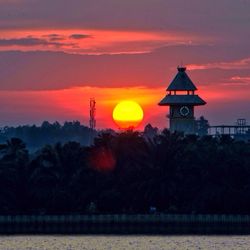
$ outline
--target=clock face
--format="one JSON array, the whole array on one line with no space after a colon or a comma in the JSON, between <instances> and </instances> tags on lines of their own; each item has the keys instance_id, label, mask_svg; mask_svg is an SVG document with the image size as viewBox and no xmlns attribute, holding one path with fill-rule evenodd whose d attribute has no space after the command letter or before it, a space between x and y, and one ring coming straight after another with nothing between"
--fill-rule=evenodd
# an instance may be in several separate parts
<instances>
[{"instance_id":1,"label":"clock face","mask_svg":"<svg viewBox=\"0 0 250 250\"><path fill-rule=\"evenodd\" d=\"M189 115L190 111L190 110L187 106L183 106L180 108L180 112L181 116L185 117Z\"/></svg>"}]
</instances>

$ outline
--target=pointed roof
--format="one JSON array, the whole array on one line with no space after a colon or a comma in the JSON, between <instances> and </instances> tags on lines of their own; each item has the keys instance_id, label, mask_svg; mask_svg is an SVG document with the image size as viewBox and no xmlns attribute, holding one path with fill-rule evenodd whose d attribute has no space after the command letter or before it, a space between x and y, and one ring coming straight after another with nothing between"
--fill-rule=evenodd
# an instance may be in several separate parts
<instances>
[{"instance_id":1,"label":"pointed roof","mask_svg":"<svg viewBox=\"0 0 250 250\"><path fill-rule=\"evenodd\" d=\"M206 103L204 100L197 95L172 95L168 94L162 99L158 105L162 106L177 105L195 105L193 106L205 105Z\"/></svg>"},{"instance_id":2,"label":"pointed roof","mask_svg":"<svg viewBox=\"0 0 250 250\"><path fill-rule=\"evenodd\" d=\"M177 67L178 72L177 74L167 89L167 91L193 91L197 90L196 86L194 84L186 73L186 67Z\"/></svg>"}]
</instances>

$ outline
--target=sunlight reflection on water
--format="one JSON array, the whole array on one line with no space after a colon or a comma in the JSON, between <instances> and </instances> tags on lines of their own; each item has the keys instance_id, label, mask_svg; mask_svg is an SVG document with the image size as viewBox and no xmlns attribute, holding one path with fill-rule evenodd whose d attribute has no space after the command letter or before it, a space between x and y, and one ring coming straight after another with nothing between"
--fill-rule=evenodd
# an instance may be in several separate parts
<instances>
[{"instance_id":1,"label":"sunlight reflection on water","mask_svg":"<svg viewBox=\"0 0 250 250\"><path fill-rule=\"evenodd\" d=\"M134 250L138 249L153 250L169 249L173 250L186 249L190 250L191 249L243 249L245 250L250 249L250 236L0 236L0 250L45 250L49 249L58 250L73 250L77 249L86 250L104 250L108 249L117 250Z\"/></svg>"}]
</instances>

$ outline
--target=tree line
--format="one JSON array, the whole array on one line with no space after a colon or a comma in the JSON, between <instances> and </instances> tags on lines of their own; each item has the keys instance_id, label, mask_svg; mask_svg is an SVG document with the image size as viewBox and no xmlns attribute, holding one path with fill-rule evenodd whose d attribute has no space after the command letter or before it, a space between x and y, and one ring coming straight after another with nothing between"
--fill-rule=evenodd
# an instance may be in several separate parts
<instances>
[{"instance_id":1,"label":"tree line","mask_svg":"<svg viewBox=\"0 0 250 250\"><path fill-rule=\"evenodd\" d=\"M209 136L184 135L180 133L171 133L166 129L160 133L155 129L148 127L146 132L129 131L117 133L104 132L98 135L91 146L83 146L79 142L71 141L63 143L48 144L32 154L28 151L24 142L18 138L12 138L0 145L0 214L64 214L107 213L148 213L153 209L159 213L222 214L250 214L250 143L234 140L228 136L213 137Z\"/></svg>"},{"instance_id":2,"label":"tree line","mask_svg":"<svg viewBox=\"0 0 250 250\"><path fill-rule=\"evenodd\" d=\"M15 127L10 127L6 126L0 129L0 143L4 143L7 140L14 137L22 140L26 143L27 147L30 151L34 151L38 149L47 144L55 144L58 142L65 143L68 141L75 141L80 143L83 145L88 145L92 143L93 137L97 132L92 130L88 127L83 125L78 121L66 121L63 125L58 122L51 123L45 120L40 126L34 125L26 125Z\"/></svg>"}]
</instances>

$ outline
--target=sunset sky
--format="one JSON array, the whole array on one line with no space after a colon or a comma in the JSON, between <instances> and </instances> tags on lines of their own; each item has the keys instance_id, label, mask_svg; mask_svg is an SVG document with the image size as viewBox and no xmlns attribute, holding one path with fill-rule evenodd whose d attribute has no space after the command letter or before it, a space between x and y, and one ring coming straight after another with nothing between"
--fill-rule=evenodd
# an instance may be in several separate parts
<instances>
[{"instance_id":1,"label":"sunset sky","mask_svg":"<svg viewBox=\"0 0 250 250\"><path fill-rule=\"evenodd\" d=\"M233 124L237 118L246 118L250 122L250 0L81 0L0 0L0 126L39 123L45 120L62 122L66 120L78 120L87 125L89 118L89 98L95 97L97 104L97 128L117 128L112 119L112 110L119 101L129 99L138 102L143 108L145 117L140 129L148 123L161 128L167 126L166 114L169 108L156 105L166 94L165 90L177 72L176 68L180 63L187 66L189 75L198 88L198 93L208 104L196 109L196 117L203 115L209 120L210 124Z\"/></svg>"}]
</instances>

